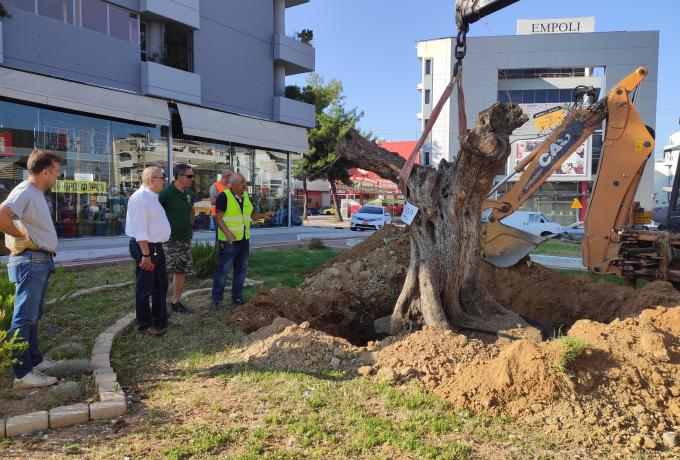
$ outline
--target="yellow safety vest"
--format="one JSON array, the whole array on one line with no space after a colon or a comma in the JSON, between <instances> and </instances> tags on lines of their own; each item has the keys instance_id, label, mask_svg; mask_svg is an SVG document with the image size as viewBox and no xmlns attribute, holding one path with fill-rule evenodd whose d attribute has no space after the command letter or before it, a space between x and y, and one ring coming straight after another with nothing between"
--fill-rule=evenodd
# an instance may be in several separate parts
<instances>
[{"instance_id":1,"label":"yellow safety vest","mask_svg":"<svg viewBox=\"0 0 680 460\"><path fill-rule=\"evenodd\" d=\"M243 192L243 212L233 193L229 188L222 192L226 195L227 201L227 208L223 216L223 220L228 229L234 234L236 241L250 238L251 215L253 210L253 206L247 192ZM227 241L226 234L218 227L218 239L222 241Z\"/></svg>"}]
</instances>

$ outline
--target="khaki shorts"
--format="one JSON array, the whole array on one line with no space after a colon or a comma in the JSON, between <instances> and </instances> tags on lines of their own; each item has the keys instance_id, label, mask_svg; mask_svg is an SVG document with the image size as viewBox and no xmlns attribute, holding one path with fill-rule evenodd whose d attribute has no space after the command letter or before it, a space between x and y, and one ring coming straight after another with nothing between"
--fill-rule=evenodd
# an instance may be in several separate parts
<instances>
[{"instance_id":1,"label":"khaki shorts","mask_svg":"<svg viewBox=\"0 0 680 460\"><path fill-rule=\"evenodd\" d=\"M167 271L169 275L177 273L185 273L189 274L193 273L193 260L191 250L191 241L175 241L171 240L166 243L163 246L166 258Z\"/></svg>"}]
</instances>

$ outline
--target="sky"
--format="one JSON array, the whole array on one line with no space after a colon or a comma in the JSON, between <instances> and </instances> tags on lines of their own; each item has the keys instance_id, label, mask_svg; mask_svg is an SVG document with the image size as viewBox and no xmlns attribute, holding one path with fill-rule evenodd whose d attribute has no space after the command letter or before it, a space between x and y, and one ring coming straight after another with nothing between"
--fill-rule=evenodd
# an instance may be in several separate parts
<instances>
[{"instance_id":1,"label":"sky","mask_svg":"<svg viewBox=\"0 0 680 460\"><path fill-rule=\"evenodd\" d=\"M420 96L415 87L421 80L421 70L415 48L418 41L456 35L453 0L312 0L308 3L287 9L286 30L288 36L303 29L312 29L314 33L313 45L316 50L316 72L326 80L337 79L342 82L348 108L357 107L365 113L359 127L389 141L416 140L420 133L420 122L415 118L420 109ZM639 31L658 30L660 34L656 124L657 154L663 149L672 133L680 129L680 0L648 0L644 2L629 0L522 0L471 25L468 36L516 35L516 19L526 19L595 16L595 32L614 31ZM303 76L287 77L287 84L303 84Z\"/></svg>"}]
</instances>

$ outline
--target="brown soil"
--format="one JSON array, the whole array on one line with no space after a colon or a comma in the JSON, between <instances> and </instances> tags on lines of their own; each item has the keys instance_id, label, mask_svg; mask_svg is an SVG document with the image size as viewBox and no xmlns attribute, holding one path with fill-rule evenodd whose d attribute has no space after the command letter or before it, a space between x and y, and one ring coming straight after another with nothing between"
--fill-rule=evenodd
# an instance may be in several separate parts
<instances>
[{"instance_id":1,"label":"brown soil","mask_svg":"<svg viewBox=\"0 0 680 460\"><path fill-rule=\"evenodd\" d=\"M492 415L509 415L544 432L558 443L571 442L600 453L647 451L665 449L661 435L668 431L680 433L680 305L680 294L667 282L653 282L638 290L592 279L586 275L565 275L529 262L504 271L485 264L482 273L493 294L505 306L531 319L567 331L569 337L584 339L589 347L570 368L571 376L555 368L566 347L561 341L514 340L429 328L404 336L392 337L360 347L350 344L370 336L372 320L389 314L399 292L409 257L408 237L397 228L386 228L309 275L299 289L278 288L258 293L251 302L232 313L229 320L251 333L251 344L242 351L244 359L255 367L304 370L341 369L397 385L414 380L457 406Z\"/></svg>"}]
</instances>

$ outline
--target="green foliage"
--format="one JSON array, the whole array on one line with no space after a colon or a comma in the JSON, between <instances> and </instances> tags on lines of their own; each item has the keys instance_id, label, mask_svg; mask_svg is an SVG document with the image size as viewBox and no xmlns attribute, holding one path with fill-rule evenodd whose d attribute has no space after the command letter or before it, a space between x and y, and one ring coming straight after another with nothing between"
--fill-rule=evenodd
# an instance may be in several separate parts
<instances>
[{"instance_id":1,"label":"green foliage","mask_svg":"<svg viewBox=\"0 0 680 460\"><path fill-rule=\"evenodd\" d=\"M587 346L586 342L580 338L569 336L560 336L554 340L563 346L563 350L555 365L556 369L567 376L572 377L573 375L570 369L571 365L575 362L578 357L585 353Z\"/></svg>"},{"instance_id":2,"label":"green foliage","mask_svg":"<svg viewBox=\"0 0 680 460\"><path fill-rule=\"evenodd\" d=\"M47 374L59 378L70 378L79 377L85 374L88 374L92 372L92 366L89 360L83 359L68 359L56 362L53 367L44 372Z\"/></svg>"},{"instance_id":3,"label":"green foliage","mask_svg":"<svg viewBox=\"0 0 680 460\"><path fill-rule=\"evenodd\" d=\"M217 247L210 243L195 243L192 247L192 253L195 275L200 278L209 278L213 276L217 268L218 256Z\"/></svg>"},{"instance_id":4,"label":"green foliage","mask_svg":"<svg viewBox=\"0 0 680 460\"><path fill-rule=\"evenodd\" d=\"M55 347L49 351L48 355L53 359L58 360L79 358L85 356L85 350L82 344L72 342L68 342Z\"/></svg>"},{"instance_id":5,"label":"green foliage","mask_svg":"<svg viewBox=\"0 0 680 460\"><path fill-rule=\"evenodd\" d=\"M81 384L74 382L65 382L56 386L49 388L47 392L47 405L51 408L63 406L72 403L80 401L84 394L84 390Z\"/></svg>"},{"instance_id":6,"label":"green foliage","mask_svg":"<svg viewBox=\"0 0 680 460\"><path fill-rule=\"evenodd\" d=\"M1 2L0 5L0 18L11 18L12 16L6 9L4 5ZM305 31L304 29L303 32Z\"/></svg>"},{"instance_id":7,"label":"green foliage","mask_svg":"<svg viewBox=\"0 0 680 460\"><path fill-rule=\"evenodd\" d=\"M312 238L309 243L308 248L312 250L319 250L324 249L327 247L326 246L321 238Z\"/></svg>"},{"instance_id":8,"label":"green foliage","mask_svg":"<svg viewBox=\"0 0 680 460\"><path fill-rule=\"evenodd\" d=\"M0 372L9 367L17 361L13 356L26 350L29 344L18 335L19 330L15 331L11 338L9 335L9 331L5 330L0 330Z\"/></svg>"},{"instance_id":9,"label":"green foliage","mask_svg":"<svg viewBox=\"0 0 680 460\"><path fill-rule=\"evenodd\" d=\"M327 85L319 74L312 74L307 77L304 88L295 85L286 87L285 97L315 105L316 116L315 128L308 130L309 153L303 157L295 168L294 173L297 178L310 180L324 179L330 181L340 181L349 185L349 170L351 166L347 161L336 158L335 147L338 141L348 129L353 128L363 115L356 107L348 110L345 107L345 98L342 85L338 80L333 79Z\"/></svg>"},{"instance_id":10,"label":"green foliage","mask_svg":"<svg viewBox=\"0 0 680 460\"><path fill-rule=\"evenodd\" d=\"M3 266L0 272L0 330L7 331L10 326L13 312L15 293L15 285L9 280L6 269Z\"/></svg>"},{"instance_id":11,"label":"green foliage","mask_svg":"<svg viewBox=\"0 0 680 460\"><path fill-rule=\"evenodd\" d=\"M304 29L299 32L296 33L295 36L300 42L307 44L311 44L311 43L313 39L313 31L309 29Z\"/></svg>"}]
</instances>

